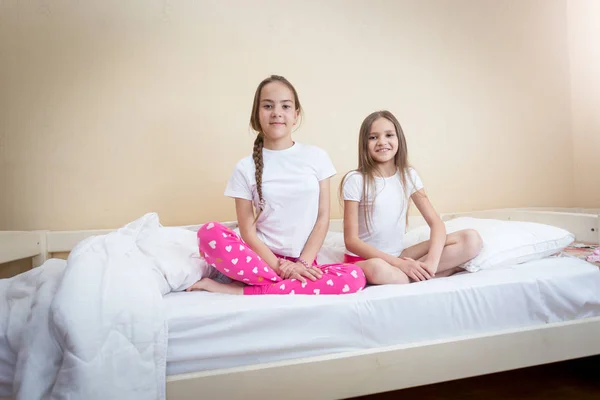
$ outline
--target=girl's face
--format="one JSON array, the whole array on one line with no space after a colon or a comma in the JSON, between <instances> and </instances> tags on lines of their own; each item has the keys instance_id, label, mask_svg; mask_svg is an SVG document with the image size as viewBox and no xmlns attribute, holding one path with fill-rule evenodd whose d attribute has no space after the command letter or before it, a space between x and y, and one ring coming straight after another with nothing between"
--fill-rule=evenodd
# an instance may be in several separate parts
<instances>
[{"instance_id":1,"label":"girl's face","mask_svg":"<svg viewBox=\"0 0 600 400\"><path fill-rule=\"evenodd\" d=\"M368 137L368 148L369 154L374 161L381 164L386 164L390 163L395 164L395 157L398 150L398 137L393 123L386 118L380 117L372 123Z\"/></svg>"},{"instance_id":2,"label":"girl's face","mask_svg":"<svg viewBox=\"0 0 600 400\"><path fill-rule=\"evenodd\" d=\"M260 94L259 113L259 120L261 129L266 139L270 141L278 141L283 138L290 137L293 126L296 124L299 112L296 109L293 92L283 83L275 81L267 84L263 87Z\"/></svg>"}]
</instances>

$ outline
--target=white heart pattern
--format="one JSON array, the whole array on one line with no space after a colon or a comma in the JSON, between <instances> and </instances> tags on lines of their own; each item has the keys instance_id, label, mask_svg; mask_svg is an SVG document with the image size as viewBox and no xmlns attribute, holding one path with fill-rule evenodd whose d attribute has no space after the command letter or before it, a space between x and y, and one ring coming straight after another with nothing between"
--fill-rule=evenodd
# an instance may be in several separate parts
<instances>
[{"instance_id":1,"label":"white heart pattern","mask_svg":"<svg viewBox=\"0 0 600 400\"><path fill-rule=\"evenodd\" d=\"M241 251L245 249L246 248L242 245L239 245L239 250Z\"/></svg>"},{"instance_id":2,"label":"white heart pattern","mask_svg":"<svg viewBox=\"0 0 600 400\"><path fill-rule=\"evenodd\" d=\"M288 294L293 295L295 294L295 291L293 290Z\"/></svg>"},{"instance_id":3,"label":"white heart pattern","mask_svg":"<svg viewBox=\"0 0 600 400\"><path fill-rule=\"evenodd\" d=\"M345 293L349 291L350 289L348 285L347 284L343 287L342 291Z\"/></svg>"},{"instance_id":4,"label":"white heart pattern","mask_svg":"<svg viewBox=\"0 0 600 400\"><path fill-rule=\"evenodd\" d=\"M230 270L226 268L224 268L225 272L230 272Z\"/></svg>"},{"instance_id":5,"label":"white heart pattern","mask_svg":"<svg viewBox=\"0 0 600 400\"><path fill-rule=\"evenodd\" d=\"M238 272L238 275L243 276L244 275L244 271L242 270Z\"/></svg>"},{"instance_id":6,"label":"white heart pattern","mask_svg":"<svg viewBox=\"0 0 600 400\"><path fill-rule=\"evenodd\" d=\"M214 227L214 223L209 223L207 226L207 230L209 230L213 228Z\"/></svg>"},{"instance_id":7,"label":"white heart pattern","mask_svg":"<svg viewBox=\"0 0 600 400\"><path fill-rule=\"evenodd\" d=\"M238 261L238 258L235 258L231 260L232 264L236 265Z\"/></svg>"},{"instance_id":8,"label":"white heart pattern","mask_svg":"<svg viewBox=\"0 0 600 400\"><path fill-rule=\"evenodd\" d=\"M216 241L214 240L209 242L209 246L213 249L217 248L216 247Z\"/></svg>"},{"instance_id":9,"label":"white heart pattern","mask_svg":"<svg viewBox=\"0 0 600 400\"><path fill-rule=\"evenodd\" d=\"M228 253L229 252L232 250L232 246L230 245L229 245L225 247L225 249Z\"/></svg>"},{"instance_id":10,"label":"white heart pattern","mask_svg":"<svg viewBox=\"0 0 600 400\"><path fill-rule=\"evenodd\" d=\"M342 274L338 272L336 272L337 277L338 276L342 276Z\"/></svg>"},{"instance_id":11,"label":"white heart pattern","mask_svg":"<svg viewBox=\"0 0 600 400\"><path fill-rule=\"evenodd\" d=\"M313 291L315 295L319 295L320 293L320 289L314 289L314 291Z\"/></svg>"},{"instance_id":12,"label":"white heart pattern","mask_svg":"<svg viewBox=\"0 0 600 400\"><path fill-rule=\"evenodd\" d=\"M333 282L330 278L326 283L327 285L332 286L335 284Z\"/></svg>"},{"instance_id":13,"label":"white heart pattern","mask_svg":"<svg viewBox=\"0 0 600 400\"><path fill-rule=\"evenodd\" d=\"M269 271L268 267L264 267L264 271L266 272L270 272Z\"/></svg>"},{"instance_id":14,"label":"white heart pattern","mask_svg":"<svg viewBox=\"0 0 600 400\"><path fill-rule=\"evenodd\" d=\"M273 281L277 281L277 277L272 277L271 280Z\"/></svg>"},{"instance_id":15,"label":"white heart pattern","mask_svg":"<svg viewBox=\"0 0 600 400\"><path fill-rule=\"evenodd\" d=\"M351 273L351 274L354 278L358 278L358 275L356 270L352 270Z\"/></svg>"},{"instance_id":16,"label":"white heart pattern","mask_svg":"<svg viewBox=\"0 0 600 400\"><path fill-rule=\"evenodd\" d=\"M249 263L252 259L252 257L248 256L246 258L246 263Z\"/></svg>"},{"instance_id":17,"label":"white heart pattern","mask_svg":"<svg viewBox=\"0 0 600 400\"><path fill-rule=\"evenodd\" d=\"M258 268L256 267L255 266L252 270L253 273L256 274L258 273Z\"/></svg>"},{"instance_id":18,"label":"white heart pattern","mask_svg":"<svg viewBox=\"0 0 600 400\"><path fill-rule=\"evenodd\" d=\"M227 234L226 233L222 233L222 236L225 238L227 238Z\"/></svg>"},{"instance_id":19,"label":"white heart pattern","mask_svg":"<svg viewBox=\"0 0 600 400\"><path fill-rule=\"evenodd\" d=\"M302 288L305 288L307 284L308 283L304 282L301 284Z\"/></svg>"},{"instance_id":20,"label":"white heart pattern","mask_svg":"<svg viewBox=\"0 0 600 400\"><path fill-rule=\"evenodd\" d=\"M250 280L248 278L244 278L243 281L249 282Z\"/></svg>"},{"instance_id":21,"label":"white heart pattern","mask_svg":"<svg viewBox=\"0 0 600 400\"><path fill-rule=\"evenodd\" d=\"M283 285L280 285L280 289L283 290L285 289L285 284L281 284Z\"/></svg>"}]
</instances>

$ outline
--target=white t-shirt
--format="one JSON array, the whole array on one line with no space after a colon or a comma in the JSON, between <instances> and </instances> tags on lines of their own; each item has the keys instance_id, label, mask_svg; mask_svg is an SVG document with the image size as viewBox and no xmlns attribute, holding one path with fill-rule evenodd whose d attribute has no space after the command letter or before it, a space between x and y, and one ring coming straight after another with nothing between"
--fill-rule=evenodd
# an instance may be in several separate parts
<instances>
[{"instance_id":1,"label":"white t-shirt","mask_svg":"<svg viewBox=\"0 0 600 400\"><path fill-rule=\"evenodd\" d=\"M403 240L406 228L406 216L410 196L424 187L415 169L410 168L406 174L407 191L404 191L399 172L388 178L375 177L375 189L370 189L368 200L363 199L363 175L358 172L350 172L344 181L343 188L343 199L359 202L358 229L359 227L359 239L383 252L395 256L399 256L403 250ZM372 205L368 231L365 219L364 208L366 204ZM348 254L354 255L348 250Z\"/></svg>"},{"instance_id":2,"label":"white t-shirt","mask_svg":"<svg viewBox=\"0 0 600 400\"><path fill-rule=\"evenodd\" d=\"M292 147L282 150L271 150L263 148L263 161L262 190L265 207L256 223L257 235L275 254L291 257L299 257L317 220L320 190L319 182L336 174L336 170L326 152L320 148L296 142ZM252 200L257 209L259 198L256 188L255 167L252 155L238 162L225 190L225 195L231 197Z\"/></svg>"}]
</instances>

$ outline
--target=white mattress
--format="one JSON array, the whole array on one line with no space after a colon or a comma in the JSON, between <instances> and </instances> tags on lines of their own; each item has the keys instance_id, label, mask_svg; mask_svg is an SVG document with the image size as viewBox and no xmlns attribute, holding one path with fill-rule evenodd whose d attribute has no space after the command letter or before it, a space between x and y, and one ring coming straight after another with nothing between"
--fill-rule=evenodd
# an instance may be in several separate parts
<instances>
[{"instance_id":1,"label":"white mattress","mask_svg":"<svg viewBox=\"0 0 600 400\"><path fill-rule=\"evenodd\" d=\"M370 287L355 295L333 296L231 296L198 292L190 293L171 293L165 297L169 322L168 375L268 362L446 338L590 317L600 316L600 268L575 258L550 258L503 269L462 274L410 285ZM11 394L15 359L4 335L0 335L0 397ZM0 290L4 290L8 280L0 280ZM0 304L0 314L5 315L5 305Z\"/></svg>"},{"instance_id":2,"label":"white mattress","mask_svg":"<svg viewBox=\"0 0 600 400\"><path fill-rule=\"evenodd\" d=\"M539 325L555 322L600 316L600 269L576 258L548 258L543 260L500 269L468 273L407 285L372 286L357 294L340 296L232 296L202 292L169 294L165 297L169 322L168 375L239 366L402 344Z\"/></svg>"}]
</instances>

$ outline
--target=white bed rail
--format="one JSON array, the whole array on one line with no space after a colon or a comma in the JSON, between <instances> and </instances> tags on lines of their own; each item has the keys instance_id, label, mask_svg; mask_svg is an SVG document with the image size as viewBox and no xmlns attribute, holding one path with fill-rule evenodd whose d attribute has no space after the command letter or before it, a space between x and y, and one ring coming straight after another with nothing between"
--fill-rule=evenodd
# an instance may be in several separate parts
<instances>
[{"instance_id":1,"label":"white bed rail","mask_svg":"<svg viewBox=\"0 0 600 400\"><path fill-rule=\"evenodd\" d=\"M40 231L0 231L0 264L28 258L33 258L34 266L40 266L46 259L46 232Z\"/></svg>"},{"instance_id":2,"label":"white bed rail","mask_svg":"<svg viewBox=\"0 0 600 400\"><path fill-rule=\"evenodd\" d=\"M395 390L516 369L593 355L600 354L600 317L585 319L510 330L415 344L401 345L295 360L277 362L227 369L171 376L167 377L167 399L190 400L198 398L198 394L207 399L258 400L264 398L264 393L256 388L269 388L269 399L339 399ZM299 380L308 384L298 386Z\"/></svg>"},{"instance_id":3,"label":"white bed rail","mask_svg":"<svg viewBox=\"0 0 600 400\"><path fill-rule=\"evenodd\" d=\"M600 243L600 209L536 208L517 208L515 209L503 209L441 214L442 219L446 221L460 217L488 218L492 219L533 222L556 226L567 230L573 233L578 241L593 243ZM59 231L0 231L0 264L27 258L33 258L33 266L39 266L54 253L70 252L79 242L91 236L101 235L114 231L108 228L101 230ZM424 219L420 216L409 216L409 228L413 229L425 224ZM342 232L343 228L343 219L332 219L330 225L330 231ZM223 223L232 229L237 227L237 223L231 221ZM181 226L191 230L197 230L200 225Z\"/></svg>"}]
</instances>

